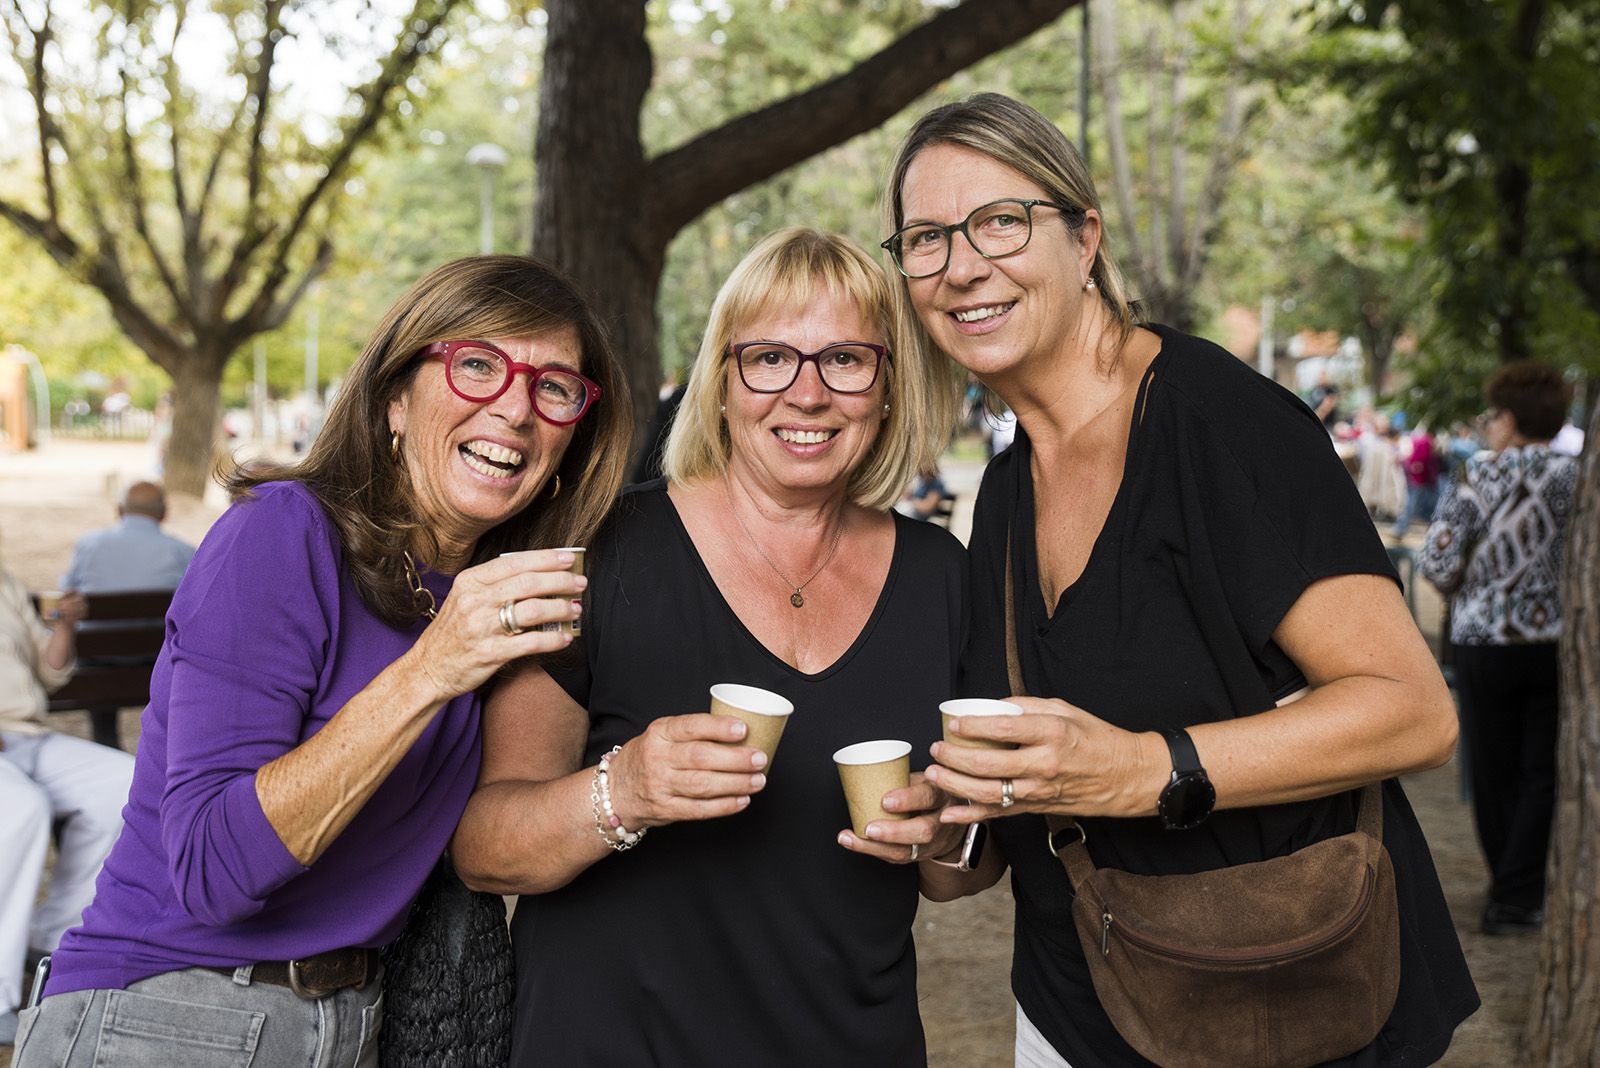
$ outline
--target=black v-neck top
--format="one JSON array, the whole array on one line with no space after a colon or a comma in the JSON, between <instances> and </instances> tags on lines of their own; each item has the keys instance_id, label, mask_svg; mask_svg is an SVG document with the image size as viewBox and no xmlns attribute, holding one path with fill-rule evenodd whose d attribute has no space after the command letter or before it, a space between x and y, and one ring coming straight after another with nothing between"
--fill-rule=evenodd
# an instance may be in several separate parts
<instances>
[{"instance_id":1,"label":"black v-neck top","mask_svg":"<svg viewBox=\"0 0 1600 1068\"><path fill-rule=\"evenodd\" d=\"M1321 423L1298 399L1217 346L1155 325L1162 346L1141 387L1121 485L1080 577L1049 607L1039 586L1031 447L1025 431L988 466L977 502L971 541L972 621L961 689L974 697L1010 694L1004 655L1003 568L1010 530L1019 657L1028 693L1065 700L1134 732L1186 726L1259 713L1304 684L1299 672L1270 636L1301 594L1320 578L1349 574L1395 575L1383 546ZM1098 1004L1070 916L1071 891L1060 861L1047 851L1043 817L1023 816L996 821L994 834L1012 868L1017 914L1012 987L1025 1013L1074 1068L1147 1064L1119 1036ZM1401 991L1392 1017L1371 1048L1339 1064L1420 1066L1442 1056L1452 1031L1478 1004L1422 833L1397 781L1385 784L1384 836L1398 879L1402 940ZM1355 793L1348 793L1313 801L1216 812L1195 831L1167 832L1156 819L1085 819L1090 851L1098 865L1147 874L1184 873L1267 859L1354 828Z\"/></svg>"},{"instance_id":2,"label":"black v-neck top","mask_svg":"<svg viewBox=\"0 0 1600 1068\"><path fill-rule=\"evenodd\" d=\"M723 1066L773 1065L920 1066L926 1063L911 930L918 903L917 869L851 853L835 841L850 821L831 753L847 744L879 738L910 741L913 769L924 767L941 727L936 705L953 694L965 621L966 558L958 541L940 527L895 516L895 552L871 616L847 651L822 672L803 674L763 647L738 619L712 580L660 479L626 491L608 528L592 545L583 639L565 663L547 665L553 678L591 715L585 762L641 733L656 717L706 710L713 683L738 682L776 691L795 703L765 789L737 816L653 828L635 849L601 860L559 891L520 899L512 927L518 970L514 1065ZM775 576L773 598L789 595Z\"/></svg>"}]
</instances>

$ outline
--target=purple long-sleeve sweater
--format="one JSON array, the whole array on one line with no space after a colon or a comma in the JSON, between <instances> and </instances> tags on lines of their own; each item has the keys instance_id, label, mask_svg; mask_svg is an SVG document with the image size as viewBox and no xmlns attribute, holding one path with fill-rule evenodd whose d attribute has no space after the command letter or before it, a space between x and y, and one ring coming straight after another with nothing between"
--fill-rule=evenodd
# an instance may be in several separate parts
<instances>
[{"instance_id":1,"label":"purple long-sleeve sweater","mask_svg":"<svg viewBox=\"0 0 1600 1068\"><path fill-rule=\"evenodd\" d=\"M143 723L123 833L106 863L81 926L68 932L54 958L47 994L116 987L185 967L290 959L348 946L380 947L399 933L409 904L447 843L472 790L479 763L479 709L475 694L458 697L444 707L345 830L309 869L297 863L269 824L255 795L255 771L306 740L416 641L423 628L394 629L365 606L345 572L338 534L312 494L299 483L272 483L222 516L207 536L174 597ZM422 579L442 604L452 580L427 573Z\"/></svg>"}]
</instances>

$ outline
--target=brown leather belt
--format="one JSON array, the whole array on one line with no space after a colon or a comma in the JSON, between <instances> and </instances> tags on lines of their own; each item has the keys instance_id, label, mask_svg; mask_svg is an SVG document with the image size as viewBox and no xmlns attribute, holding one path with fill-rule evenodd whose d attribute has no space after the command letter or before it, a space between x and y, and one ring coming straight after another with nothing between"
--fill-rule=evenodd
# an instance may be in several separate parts
<instances>
[{"instance_id":1,"label":"brown leather belt","mask_svg":"<svg viewBox=\"0 0 1600 1068\"><path fill-rule=\"evenodd\" d=\"M314 999L325 997L347 988L362 989L376 977L379 961L377 951L351 947L289 961L263 961L252 965L252 981L288 988L301 998ZM208 970L231 976L237 970L232 967L213 967Z\"/></svg>"}]
</instances>

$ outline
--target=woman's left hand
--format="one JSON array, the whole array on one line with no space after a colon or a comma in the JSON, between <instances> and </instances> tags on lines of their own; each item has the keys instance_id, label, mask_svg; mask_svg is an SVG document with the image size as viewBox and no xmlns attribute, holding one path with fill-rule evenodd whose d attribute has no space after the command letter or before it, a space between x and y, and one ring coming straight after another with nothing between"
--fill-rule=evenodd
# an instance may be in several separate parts
<instances>
[{"instance_id":1,"label":"woman's left hand","mask_svg":"<svg viewBox=\"0 0 1600 1068\"><path fill-rule=\"evenodd\" d=\"M62 595L57 605L56 614L53 619L47 622L59 622L67 624L75 624L86 618L88 611L87 600L82 593L75 591L68 591Z\"/></svg>"},{"instance_id":2,"label":"woman's left hand","mask_svg":"<svg viewBox=\"0 0 1600 1068\"><path fill-rule=\"evenodd\" d=\"M953 823L940 823L939 814L950 799L947 794L927 780L922 773L912 773L907 787L890 791L883 797L883 806L888 812L910 814L905 820L875 820L866 827L870 838L862 839L849 828L839 832L838 841L844 848L894 863L901 864L952 853L960 844L965 829Z\"/></svg>"},{"instance_id":3,"label":"woman's left hand","mask_svg":"<svg viewBox=\"0 0 1600 1068\"><path fill-rule=\"evenodd\" d=\"M1160 791L1170 777L1171 762L1159 734L1126 731L1060 699L1007 697L1025 711L1023 716L962 717L958 733L973 738L1016 743L1017 749L986 749L936 742L931 752L937 762L928 769L926 776L948 795L972 800L944 808L939 818L947 823L962 824L1032 812L1079 816L1132 817L1154 815ZM1002 805L1006 781L1010 781L1011 806Z\"/></svg>"}]
</instances>

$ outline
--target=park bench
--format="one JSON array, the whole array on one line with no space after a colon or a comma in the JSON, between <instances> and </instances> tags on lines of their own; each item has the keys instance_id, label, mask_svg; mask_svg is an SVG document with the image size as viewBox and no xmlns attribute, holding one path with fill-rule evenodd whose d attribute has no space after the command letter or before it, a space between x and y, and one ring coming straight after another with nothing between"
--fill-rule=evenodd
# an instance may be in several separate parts
<instances>
[{"instance_id":1,"label":"park bench","mask_svg":"<svg viewBox=\"0 0 1600 1068\"><path fill-rule=\"evenodd\" d=\"M76 639L77 663L72 678L49 698L50 712L81 710L88 712L94 742L119 748L117 720L120 708L146 705L149 701L151 675L164 638L165 616L173 596L171 589L84 595L88 604L86 619L79 625Z\"/></svg>"}]
</instances>

